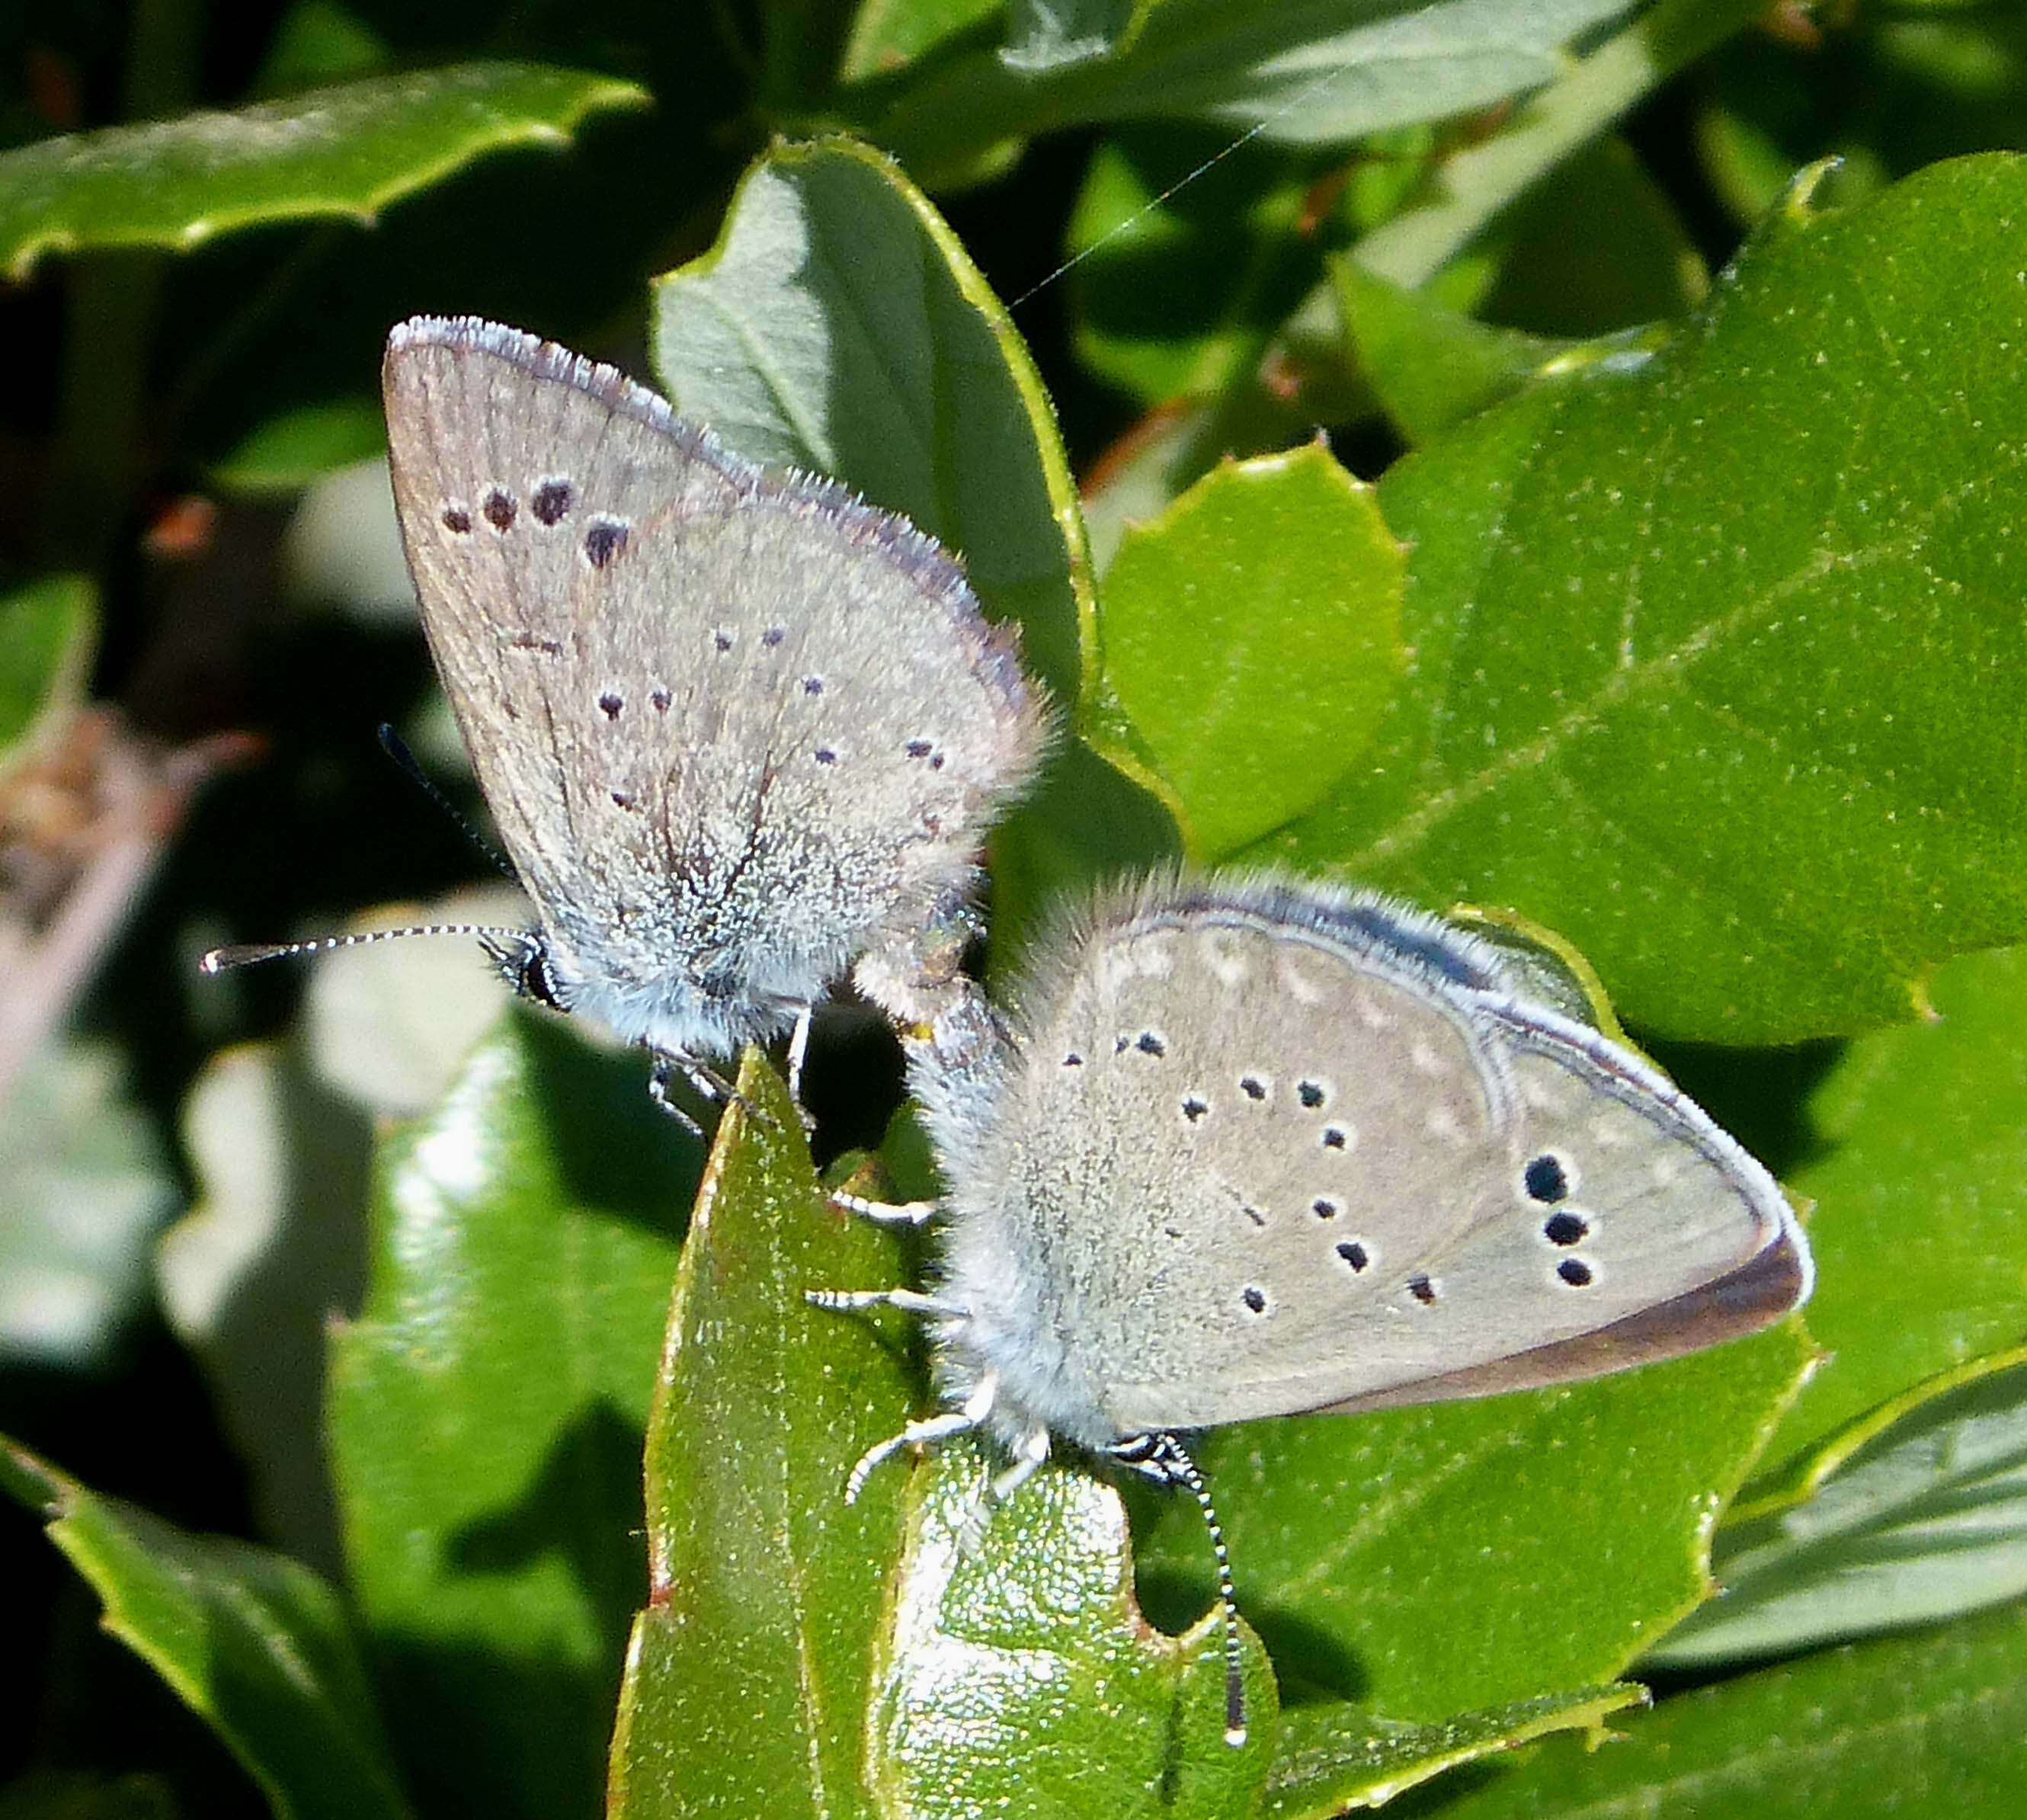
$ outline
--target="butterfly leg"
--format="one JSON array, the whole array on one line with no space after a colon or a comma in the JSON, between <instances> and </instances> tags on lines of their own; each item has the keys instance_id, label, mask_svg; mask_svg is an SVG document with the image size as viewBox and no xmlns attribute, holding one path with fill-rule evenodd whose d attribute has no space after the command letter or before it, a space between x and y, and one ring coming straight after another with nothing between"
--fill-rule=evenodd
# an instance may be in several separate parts
<instances>
[{"instance_id":1,"label":"butterfly leg","mask_svg":"<svg viewBox=\"0 0 2027 1820\"><path fill-rule=\"evenodd\" d=\"M802 1106L802 1083L813 1021L814 1006L806 1002L798 1009L787 1048L787 1083L791 1098L799 1106Z\"/></svg>"},{"instance_id":2,"label":"butterfly leg","mask_svg":"<svg viewBox=\"0 0 2027 1820\"><path fill-rule=\"evenodd\" d=\"M960 1408L910 1423L900 1433L873 1445L855 1463L847 1476L844 1496L847 1504L855 1502L870 1472L887 1460L906 1449L943 1441L980 1427L988 1417L998 1391L996 1375L988 1371Z\"/></svg>"},{"instance_id":3,"label":"butterfly leg","mask_svg":"<svg viewBox=\"0 0 2027 1820\"><path fill-rule=\"evenodd\" d=\"M648 1087L651 1098L661 1111L673 1118L691 1135L701 1139L704 1135L699 1122L670 1096L670 1087L675 1077L685 1072L679 1059L673 1056L655 1053Z\"/></svg>"},{"instance_id":4,"label":"butterfly leg","mask_svg":"<svg viewBox=\"0 0 2027 1820\"><path fill-rule=\"evenodd\" d=\"M914 1290L898 1288L889 1290L853 1291L813 1290L805 1291L806 1300L815 1306L836 1312L850 1312L880 1305L892 1306L919 1316L967 1319L970 1311L958 1305Z\"/></svg>"},{"instance_id":5,"label":"butterfly leg","mask_svg":"<svg viewBox=\"0 0 2027 1820\"><path fill-rule=\"evenodd\" d=\"M702 1139L705 1135L697 1120L674 1100L670 1091L673 1083L680 1077L703 1100L726 1107L735 1106L773 1126L776 1121L740 1094L733 1082L706 1063L678 1052L652 1050L653 1060L648 1091L655 1105L694 1135Z\"/></svg>"},{"instance_id":6,"label":"butterfly leg","mask_svg":"<svg viewBox=\"0 0 2027 1820\"><path fill-rule=\"evenodd\" d=\"M942 1210L942 1202L934 1199L894 1203L878 1202L844 1191L833 1191L829 1198L833 1204L847 1213L884 1225L921 1225L938 1215Z\"/></svg>"},{"instance_id":7,"label":"butterfly leg","mask_svg":"<svg viewBox=\"0 0 2027 1820\"><path fill-rule=\"evenodd\" d=\"M1047 1429L1038 1426L1023 1436L1013 1449L1013 1462L985 1484L974 1500L960 1528L959 1552L975 1555L981 1545L992 1512L1010 1498L1047 1460L1050 1448Z\"/></svg>"}]
</instances>

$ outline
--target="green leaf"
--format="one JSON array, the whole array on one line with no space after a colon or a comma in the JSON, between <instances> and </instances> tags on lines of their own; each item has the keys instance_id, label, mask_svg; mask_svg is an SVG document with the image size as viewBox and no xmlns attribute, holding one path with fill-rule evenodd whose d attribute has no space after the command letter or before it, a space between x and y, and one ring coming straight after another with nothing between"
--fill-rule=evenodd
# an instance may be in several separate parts
<instances>
[{"instance_id":1,"label":"green leaf","mask_svg":"<svg viewBox=\"0 0 2027 1820\"><path fill-rule=\"evenodd\" d=\"M1235 131L1290 142L1340 143L1391 127L1464 113L1551 81L1560 71L1566 43L1623 9L1621 0L1450 0L1408 11L1375 0L1167 0L1139 9L1141 29L1119 33L1115 51L1023 66L984 46L920 64L915 79L865 83L862 96L846 90L843 103L913 170L929 174L962 168L994 143L1065 127L1152 119L1215 121Z\"/></svg>"},{"instance_id":2,"label":"green leaf","mask_svg":"<svg viewBox=\"0 0 2027 1820\"><path fill-rule=\"evenodd\" d=\"M1343 157L1253 142L1233 149L1222 130L1149 126L1109 135L1095 151L1069 223L1067 253L1076 295L1076 351L1087 368L1149 404L1215 394L1249 374L1272 334L1320 278L1324 253L1349 238L1351 212L1331 201L1344 169Z\"/></svg>"},{"instance_id":3,"label":"green leaf","mask_svg":"<svg viewBox=\"0 0 2027 1820\"><path fill-rule=\"evenodd\" d=\"M714 249L656 282L653 318L655 367L672 399L752 460L833 475L958 551L989 615L1021 626L1025 663L1065 704L1076 701L1087 663L1092 584L1073 482L1038 372L1003 308L946 224L890 160L849 140L779 147L748 171Z\"/></svg>"},{"instance_id":4,"label":"green leaf","mask_svg":"<svg viewBox=\"0 0 2027 1820\"><path fill-rule=\"evenodd\" d=\"M1793 1321L1767 1334L1664 1366L1541 1393L1360 1416L1316 1416L1242 1425L1205 1438L1198 1450L1226 1526L1241 1605L1267 1642L1279 1670L1395 1721L1429 1723L1608 1681L1705 1597L1709 1531L1804 1371L1811 1349ZM1194 1512L1161 1508L1140 1549L1143 1593L1157 1621L1199 1608L1209 1582Z\"/></svg>"},{"instance_id":5,"label":"green leaf","mask_svg":"<svg viewBox=\"0 0 2027 1820\"><path fill-rule=\"evenodd\" d=\"M1414 546L1402 631L1416 659L1367 767L1253 855L1401 889L1427 902L1510 905L1571 938L1597 964L1630 1021L1665 1033L1745 1044L1854 1031L1905 1017L1929 962L2017 936L2027 925L2027 883L2016 862L2017 829L2027 808L2027 650L2012 633L2012 603L2021 590L2010 430L2027 385L2007 350L2027 340L2027 293L1989 253L1990 221L2027 204L2027 170L1996 156L1939 168L1852 212L1810 214L1800 200L1747 251L1700 317L1652 358L1606 382L1544 389L1490 412L1388 473L1379 497L1388 523Z\"/></svg>"},{"instance_id":6,"label":"green leaf","mask_svg":"<svg viewBox=\"0 0 2027 1820\"><path fill-rule=\"evenodd\" d=\"M1549 337L1486 323L1445 307L1431 293L1409 291L1375 275L1351 257L1331 262L1351 359L1368 380L1403 438L1415 446L1434 440L1477 413L1530 388L1601 369L1605 375L1633 369L1667 343L1672 332L1665 324L1637 327L1619 334L1586 340Z\"/></svg>"},{"instance_id":7,"label":"green leaf","mask_svg":"<svg viewBox=\"0 0 2027 1820\"><path fill-rule=\"evenodd\" d=\"M1376 1807L1452 1768L1560 1730L1596 1731L1612 1713L1645 1704L1645 1690L1623 1684L1542 1698L1420 1726L1390 1722L1348 1704L1311 1704L1283 1711L1264 1812L1266 1820L1328 1820L1350 1808Z\"/></svg>"},{"instance_id":8,"label":"green leaf","mask_svg":"<svg viewBox=\"0 0 2027 1820\"><path fill-rule=\"evenodd\" d=\"M1579 149L1501 212L1443 277L1461 278L1468 266L1479 268L1482 282L1468 306L1484 318L1553 335L1608 337L1637 325L1677 319L1703 302L1710 286L1708 268L1670 198L1627 142L1613 135Z\"/></svg>"},{"instance_id":9,"label":"green leaf","mask_svg":"<svg viewBox=\"0 0 2027 1820\"><path fill-rule=\"evenodd\" d=\"M1725 1593L1701 1607L1647 1659L1656 1667L1694 1669L1749 1656L1787 1654L1874 1631L1940 1621L2027 1593L2027 1347L1945 1373L1896 1401L1889 1420L1864 1419L1860 1434L1819 1472L1807 1503L1725 1528L1712 1566Z\"/></svg>"},{"instance_id":10,"label":"green leaf","mask_svg":"<svg viewBox=\"0 0 2027 1820\"><path fill-rule=\"evenodd\" d=\"M737 1084L741 1100L722 1117L677 1279L648 1442L648 1604L636 1619L612 1752L610 1814L621 1820L714 1811L782 1816L870 1814L863 1770L870 1659L900 1534L900 1471L881 1476L849 1507L842 1497L847 1472L861 1450L902 1426L917 1382L904 1350L873 1322L812 1309L806 1290L890 1287L899 1279L899 1246L892 1233L833 1209L813 1173L795 1106L757 1051L749 1051Z\"/></svg>"},{"instance_id":11,"label":"green leaf","mask_svg":"<svg viewBox=\"0 0 2027 1820\"><path fill-rule=\"evenodd\" d=\"M190 1534L127 1503L95 1493L20 1445L0 1437L0 1482L21 1504L45 1517L51 1538L105 1603L104 1627L131 1648L223 1741L262 1790L279 1820L399 1820L408 1811L385 1748L378 1716L345 1613L334 1591L317 1576L286 1556L229 1538Z\"/></svg>"},{"instance_id":12,"label":"green leaf","mask_svg":"<svg viewBox=\"0 0 2027 1820\"><path fill-rule=\"evenodd\" d=\"M840 65L840 79L848 83L891 75L971 28L984 28L1002 12L1006 0L861 0Z\"/></svg>"},{"instance_id":13,"label":"green leaf","mask_svg":"<svg viewBox=\"0 0 2027 1820\"><path fill-rule=\"evenodd\" d=\"M1045 1469L992 1514L977 1553L965 1554L958 1535L999 1464L970 1444L951 1444L916 1471L909 1484L907 1544L894 1584L894 1608L881 1634L873 1772L884 1812L931 1815L1224 1815L1249 1812L1257 1801L1276 1726L1273 1681L1256 1639L1242 1635L1248 1742L1236 1749L1227 1744L1223 1619L1213 1608L1180 1640L1150 1630L1134 1602L1125 1512L1117 1494L1083 1468ZM1194 1504L1185 1497L1200 1552L1209 1552Z\"/></svg>"},{"instance_id":14,"label":"green leaf","mask_svg":"<svg viewBox=\"0 0 2027 1820\"><path fill-rule=\"evenodd\" d=\"M294 493L330 472L378 456L386 446L386 434L378 400L363 396L327 401L290 410L257 426L210 467L212 482L225 491L258 497Z\"/></svg>"},{"instance_id":15,"label":"green leaf","mask_svg":"<svg viewBox=\"0 0 2027 1820\"><path fill-rule=\"evenodd\" d=\"M1347 255L1331 261L1331 275L1346 326L1349 356L1369 380L1393 423L1411 446L1425 444L1484 409L1527 389L1560 357L1582 345L1481 322L1444 306L1430 295L1394 285Z\"/></svg>"},{"instance_id":16,"label":"green leaf","mask_svg":"<svg viewBox=\"0 0 2027 1820\"><path fill-rule=\"evenodd\" d=\"M1764 13L1763 0L1659 0L1520 106L1503 130L1458 152L1443 164L1440 179L1420 202L1364 240L1359 255L1369 268L1399 283L1417 288L1449 264L1530 188L1591 143L1650 91Z\"/></svg>"},{"instance_id":17,"label":"green leaf","mask_svg":"<svg viewBox=\"0 0 2027 1820\"><path fill-rule=\"evenodd\" d=\"M1064 895L1125 873L1144 873L1183 858L1182 839L1171 811L1163 801L1082 740L1066 739L1054 754L1033 793L991 838L991 973L997 979L1012 972L1029 938L1047 925Z\"/></svg>"},{"instance_id":18,"label":"green leaf","mask_svg":"<svg viewBox=\"0 0 2027 1820\"><path fill-rule=\"evenodd\" d=\"M254 98L263 100L302 89L379 74L389 68L393 61L386 42L365 22L335 0L292 0L278 24L253 84Z\"/></svg>"},{"instance_id":19,"label":"green leaf","mask_svg":"<svg viewBox=\"0 0 2027 1820\"><path fill-rule=\"evenodd\" d=\"M209 113L46 140L0 155L0 271L19 282L44 254L132 245L181 249L257 223L336 216L362 220L497 148L526 144L561 145L589 113L645 104L648 96L637 85L606 76L534 65L474 63L338 85L228 113Z\"/></svg>"},{"instance_id":20,"label":"green leaf","mask_svg":"<svg viewBox=\"0 0 2027 1820\"><path fill-rule=\"evenodd\" d=\"M371 1274L364 1315L332 1340L329 1436L349 1562L401 1748L415 1778L460 1807L541 1820L589 1813L596 1805L625 1640L643 1582L638 1464L668 1292L695 1178L695 1150L648 1098L639 1058L592 1056L556 1021L517 1013L475 1051L441 1106L385 1142L378 1160Z\"/></svg>"},{"instance_id":21,"label":"green leaf","mask_svg":"<svg viewBox=\"0 0 2027 1820\"><path fill-rule=\"evenodd\" d=\"M1226 464L1191 489L1157 521L1128 529L1106 577L1101 621L1105 684L1146 746L1177 808L1194 859L1214 862L1295 818L1327 796L1340 777L1363 761L1405 664L1398 626L1405 554L1381 518L1371 489L1347 474L1320 441L1287 454Z\"/></svg>"},{"instance_id":22,"label":"green leaf","mask_svg":"<svg viewBox=\"0 0 2027 1820\"><path fill-rule=\"evenodd\" d=\"M1549 1820L1555 1815L1751 1815L1754 1820L1889 1820L1889 1817L1947 1813L1954 1820L2013 1820L2027 1778L2027 1609L2018 1605L1933 1631L1829 1652L1672 1699L1627 1727L1625 1738L1593 1751L1559 1739L1442 1807L1443 1820Z\"/></svg>"},{"instance_id":23,"label":"green leaf","mask_svg":"<svg viewBox=\"0 0 2027 1820\"><path fill-rule=\"evenodd\" d=\"M87 577L53 574L0 593L0 770L35 743L38 730L73 705L84 688L96 640L97 589Z\"/></svg>"},{"instance_id":24,"label":"green leaf","mask_svg":"<svg viewBox=\"0 0 2027 1820\"><path fill-rule=\"evenodd\" d=\"M2027 1279L2020 1265L2027 1144L2027 948L1963 957L1939 969L1928 984L1933 1017L1853 1043L1811 1097L1807 1117L1820 1157L1792 1175L1792 1191L1816 1203L1809 1231L1819 1276L1809 1325L1829 1354L1778 1431L1767 1455L1763 1496L1810 1467L1815 1451L1836 1431L1937 1374L2014 1345L2027 1330Z\"/></svg>"}]
</instances>

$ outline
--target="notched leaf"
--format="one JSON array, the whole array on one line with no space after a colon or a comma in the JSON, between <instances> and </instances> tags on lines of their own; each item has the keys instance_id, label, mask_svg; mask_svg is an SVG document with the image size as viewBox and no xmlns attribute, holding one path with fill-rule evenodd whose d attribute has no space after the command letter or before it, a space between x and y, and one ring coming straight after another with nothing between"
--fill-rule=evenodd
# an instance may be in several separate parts
<instances>
[{"instance_id":1,"label":"notched leaf","mask_svg":"<svg viewBox=\"0 0 2027 1820\"><path fill-rule=\"evenodd\" d=\"M947 1445L914 1474L909 1486L907 1538L877 1656L873 1763L885 1811L931 1816L1056 1813L1224 1816L1252 1810L1272 1752L1278 1703L1265 1653L1249 1630L1242 1631L1248 1741L1238 1748L1225 1742L1224 1631L1214 1609L1180 1638L1164 1636L1146 1622L1134 1598L1125 1512L1115 1491L1081 1467L1044 1470L991 1514L979 1550L965 1554L958 1539L997 1467L978 1445Z\"/></svg>"},{"instance_id":2,"label":"notched leaf","mask_svg":"<svg viewBox=\"0 0 2027 1820\"><path fill-rule=\"evenodd\" d=\"M1286 1711L1267 1789L1265 1820L1324 1820L1353 1808L1376 1807L1449 1770L1561 1730L1598 1732L1612 1715L1645 1704L1645 1691L1623 1682L1468 1713L1435 1724L1394 1722L1349 1704L1305 1705Z\"/></svg>"},{"instance_id":3,"label":"notched leaf","mask_svg":"<svg viewBox=\"0 0 2027 1820\"><path fill-rule=\"evenodd\" d=\"M2027 381L2011 352L2027 341L2027 290L1990 250L1990 223L2027 209L2027 164L1997 154L1933 168L1858 207L1762 234L1716 286L1700 316L1634 368L1529 393L1394 466L1380 486L1387 522L1414 545L1403 625L1416 663L1369 757L1325 804L1257 849L1257 855L1402 890L1425 901L1508 904L1573 937L1593 959L1629 1018L1660 1035L1748 1044L1853 1032L1906 1017L1911 981L1937 957L2016 939L2027 927L2016 832L2027 812L2027 650L2014 633L2027 560L2014 533Z\"/></svg>"},{"instance_id":4,"label":"notched leaf","mask_svg":"<svg viewBox=\"0 0 2027 1820\"><path fill-rule=\"evenodd\" d=\"M2019 1349L1944 1373L1829 1444L1816 1460L1808 1501L1726 1527L1712 1567L1723 1589L1674 1632L1649 1662L1668 1668L1700 1670L1730 1661L1785 1654L1877 1631L1940 1621L2027 1593L2027 1349Z\"/></svg>"},{"instance_id":5,"label":"notched leaf","mask_svg":"<svg viewBox=\"0 0 2027 1820\"><path fill-rule=\"evenodd\" d=\"M20 281L45 253L139 245L180 250L258 223L336 216L367 220L380 209L493 150L517 144L560 144L593 112L645 105L646 90L615 78L534 65L474 63L345 83L246 108L50 138L0 155L0 270Z\"/></svg>"},{"instance_id":6,"label":"notched leaf","mask_svg":"<svg viewBox=\"0 0 2027 1820\"><path fill-rule=\"evenodd\" d=\"M1302 814L1364 758L1405 664L1398 622L1406 554L1382 518L1372 491L1345 471L1320 441L1286 454L1224 463L1188 490L1156 521L1128 529L1106 578L1101 618L1103 681L1165 785L1196 860L1215 862Z\"/></svg>"}]
</instances>

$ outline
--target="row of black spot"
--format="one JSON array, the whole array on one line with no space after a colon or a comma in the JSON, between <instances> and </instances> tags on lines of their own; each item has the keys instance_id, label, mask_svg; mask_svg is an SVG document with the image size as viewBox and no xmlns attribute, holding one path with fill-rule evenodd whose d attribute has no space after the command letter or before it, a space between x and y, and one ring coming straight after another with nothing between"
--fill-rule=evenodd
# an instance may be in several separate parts
<instances>
[{"instance_id":1,"label":"row of black spot","mask_svg":"<svg viewBox=\"0 0 2027 1820\"><path fill-rule=\"evenodd\" d=\"M903 754L911 759L927 759L932 770L940 770L945 766L945 755L930 740L917 738L905 743ZM623 696L607 690L597 697L597 707L609 721L617 721L626 707ZM651 703L658 712L666 712L671 705L672 695L666 688L657 687L650 696ZM826 685L821 677L812 676L803 678L803 693L810 697L822 696ZM810 754L816 762L829 766L836 762L839 756L835 748L821 745ZM730 636L720 632L715 635L718 648L722 651L730 648ZM765 642L777 641L782 635L779 628L762 635Z\"/></svg>"},{"instance_id":2,"label":"row of black spot","mask_svg":"<svg viewBox=\"0 0 2027 1820\"><path fill-rule=\"evenodd\" d=\"M589 522L582 547L586 560L596 569L604 569L626 545L630 528L626 520L607 515L597 515ZM530 502L532 515L545 527L554 527L569 513L574 503L574 490L567 480L551 478L538 484ZM479 512L486 522L503 536L512 530L519 514L515 497L504 488L494 485L482 499ZM474 528L472 514L464 505L450 502L443 508L441 521L454 534L467 535Z\"/></svg>"}]
</instances>

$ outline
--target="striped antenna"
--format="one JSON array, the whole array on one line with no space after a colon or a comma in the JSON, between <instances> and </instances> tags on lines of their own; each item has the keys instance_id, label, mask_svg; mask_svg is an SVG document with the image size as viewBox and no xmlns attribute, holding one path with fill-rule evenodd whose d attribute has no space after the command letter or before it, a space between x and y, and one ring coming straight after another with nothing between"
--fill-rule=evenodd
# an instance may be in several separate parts
<instances>
[{"instance_id":1,"label":"striped antenna","mask_svg":"<svg viewBox=\"0 0 2027 1820\"><path fill-rule=\"evenodd\" d=\"M199 969L208 976L273 959L327 953L340 949L414 936L466 936L511 944L526 943L530 939L530 931L520 928L467 924L439 924L340 935L286 943L232 944L210 950L200 958Z\"/></svg>"},{"instance_id":2,"label":"striped antenna","mask_svg":"<svg viewBox=\"0 0 2027 1820\"><path fill-rule=\"evenodd\" d=\"M1189 1490L1198 1504L1212 1541L1224 1620L1226 1692L1225 1744L1235 1748L1245 1744L1248 1737L1242 1671L1242 1657L1239 1615L1226 1538L1200 1471L1172 1434L1155 1436L1153 1456L1167 1477Z\"/></svg>"},{"instance_id":3,"label":"striped antenna","mask_svg":"<svg viewBox=\"0 0 2027 1820\"><path fill-rule=\"evenodd\" d=\"M380 723L376 735L384 752L493 865L516 885L522 882L515 867L461 811L423 769L418 759L391 723Z\"/></svg>"}]
</instances>

